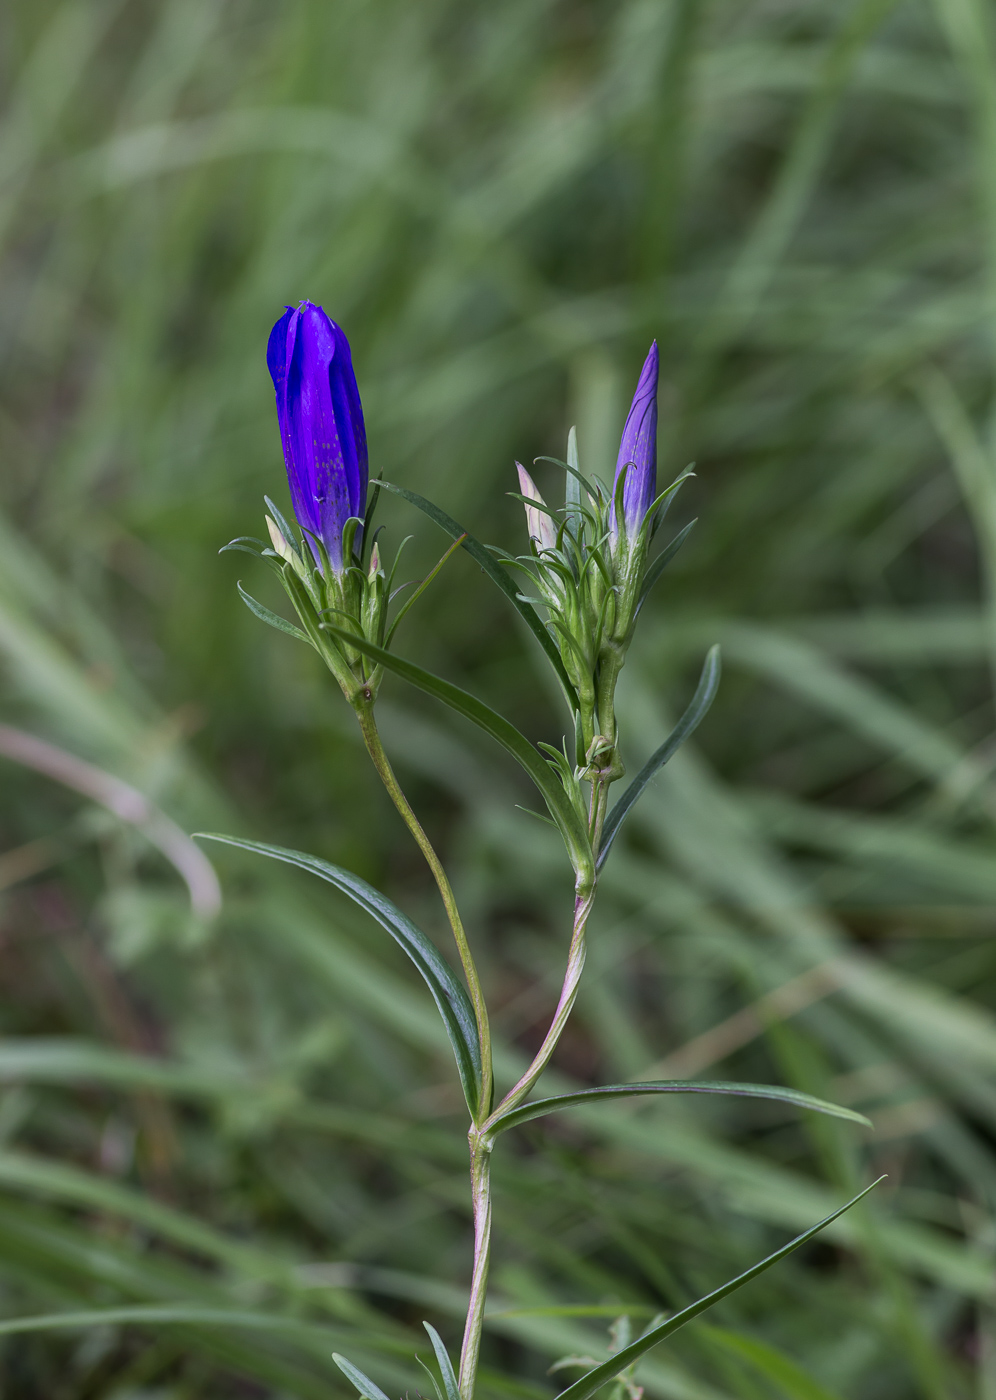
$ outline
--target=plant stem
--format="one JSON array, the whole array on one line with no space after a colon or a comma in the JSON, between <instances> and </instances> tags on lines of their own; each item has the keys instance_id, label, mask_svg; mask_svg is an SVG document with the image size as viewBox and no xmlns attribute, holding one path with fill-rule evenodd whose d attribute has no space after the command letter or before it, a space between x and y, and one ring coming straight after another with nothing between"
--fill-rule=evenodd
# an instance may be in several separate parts
<instances>
[{"instance_id":1,"label":"plant stem","mask_svg":"<svg viewBox=\"0 0 996 1400\"><path fill-rule=\"evenodd\" d=\"M585 962L586 952L585 928L595 897L595 884L580 887L576 892L573 931L563 985L556 1010L543 1042L529 1067L512 1089L505 1096L484 1125L485 1131L494 1126L501 1115L517 1105L531 1089L550 1060L573 1008Z\"/></svg>"},{"instance_id":2,"label":"plant stem","mask_svg":"<svg viewBox=\"0 0 996 1400\"><path fill-rule=\"evenodd\" d=\"M387 791L422 852L433 875L446 911L463 969L476 1019L480 1048L482 1079L481 1098L477 1120L484 1118L490 1110L493 1088L492 1054L488 1015L478 973L450 883L440 860L398 783L380 737L373 713L371 697L364 689L351 699L369 755Z\"/></svg>"},{"instance_id":3,"label":"plant stem","mask_svg":"<svg viewBox=\"0 0 996 1400\"><path fill-rule=\"evenodd\" d=\"M490 1171L493 1140L475 1126L470 1131L471 1184L475 1240L473 1274L460 1360L458 1383L462 1400L473 1400L485 1308L490 1260L492 1211L491 1206Z\"/></svg>"}]
</instances>

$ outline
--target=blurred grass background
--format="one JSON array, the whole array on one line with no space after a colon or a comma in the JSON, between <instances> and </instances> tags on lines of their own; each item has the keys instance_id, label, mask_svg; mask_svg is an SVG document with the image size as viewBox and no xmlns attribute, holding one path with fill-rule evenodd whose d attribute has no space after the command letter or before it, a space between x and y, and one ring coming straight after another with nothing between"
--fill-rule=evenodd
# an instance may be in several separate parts
<instances>
[{"instance_id":1,"label":"blurred grass background","mask_svg":"<svg viewBox=\"0 0 996 1400\"><path fill-rule=\"evenodd\" d=\"M486 540L522 547L512 461L562 449L576 422L584 467L607 474L641 360L652 337L662 346L661 475L699 464L675 518L701 520L649 607L621 688L632 768L653 748L689 695L707 645L723 642L725 681L709 720L641 804L606 870L586 984L555 1072L562 1084L666 1073L785 1082L854 1105L875 1119L872 1134L735 1099L563 1116L518 1132L496 1162L497 1249L482 1394L540 1399L557 1388L546 1370L563 1353L604 1354L611 1317L677 1307L748 1264L882 1170L890 1174L869 1205L648 1358L638 1379L662 1400L996 1397L996 1010L993 675L996 670L996 42L987 0L615 0L283 0L7 0L0 13L0 736L0 1313L5 1320L67 1313L57 1331L0 1331L0 1386L8 1400L224 1400L345 1394L329 1353L342 1349L395 1394L418 1386L423 1316L456 1344L468 1275L469 1228L460 1096L433 1008L400 954L332 892L213 849L226 900L217 921L195 914L150 811L108 812L108 777L128 783L187 831L221 827L315 851L381 884L443 943L443 921L418 857L368 769L343 702L310 653L256 623L236 597L236 577L275 605L262 571L219 545L259 530L263 491L286 498L264 340L285 301L320 300L351 336L375 471L432 497ZM382 724L404 782L449 860L494 1006L505 1078L537 1042L560 980L570 892L556 838L513 805L529 799L499 754L389 679ZM499 705L535 737L557 741L562 718L531 643L468 559L457 558L406 627L398 647ZM417 576L447 543L397 500L382 515ZM89 763L80 791L29 766L18 730Z\"/></svg>"}]
</instances>

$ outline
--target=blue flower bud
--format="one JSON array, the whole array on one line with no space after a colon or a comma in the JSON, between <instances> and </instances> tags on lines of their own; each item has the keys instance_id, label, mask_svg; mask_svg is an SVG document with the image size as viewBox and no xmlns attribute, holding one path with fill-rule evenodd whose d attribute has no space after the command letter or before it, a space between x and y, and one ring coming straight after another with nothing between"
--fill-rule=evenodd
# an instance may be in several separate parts
<instances>
[{"instance_id":1,"label":"blue flower bud","mask_svg":"<svg viewBox=\"0 0 996 1400\"><path fill-rule=\"evenodd\" d=\"M646 358L622 435L615 473L617 483L622 472L626 472L623 490L623 512L625 531L630 538L638 532L656 495L657 394L659 370L659 351L655 340ZM613 504L610 526L612 537L618 533Z\"/></svg>"},{"instance_id":2,"label":"blue flower bud","mask_svg":"<svg viewBox=\"0 0 996 1400\"><path fill-rule=\"evenodd\" d=\"M297 310L289 307L270 333L266 360L275 386L278 417L293 510L320 567L315 536L323 543L333 570L340 575L351 561L343 559L343 528L350 517L364 517L368 478L368 459L363 415L346 335L319 307L305 300ZM361 543L358 529L354 545Z\"/></svg>"}]
</instances>

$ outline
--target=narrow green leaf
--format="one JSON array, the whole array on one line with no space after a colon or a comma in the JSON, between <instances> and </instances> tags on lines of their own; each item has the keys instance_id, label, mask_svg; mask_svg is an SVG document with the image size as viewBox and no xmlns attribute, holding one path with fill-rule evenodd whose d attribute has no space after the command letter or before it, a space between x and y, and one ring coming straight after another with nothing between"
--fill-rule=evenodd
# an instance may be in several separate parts
<instances>
[{"instance_id":1,"label":"narrow green leaf","mask_svg":"<svg viewBox=\"0 0 996 1400\"><path fill-rule=\"evenodd\" d=\"M422 1323L429 1336L439 1365L445 1393L446 1400L460 1400L459 1387L452 1363L444 1343L435 1328L427 1322Z\"/></svg>"},{"instance_id":2,"label":"narrow green leaf","mask_svg":"<svg viewBox=\"0 0 996 1400\"><path fill-rule=\"evenodd\" d=\"M650 592L668 564L675 556L694 526L698 521L693 518L670 542L649 566L645 575L639 596L636 610L638 614Z\"/></svg>"},{"instance_id":3,"label":"narrow green leaf","mask_svg":"<svg viewBox=\"0 0 996 1400\"><path fill-rule=\"evenodd\" d=\"M577 712L580 707L576 691L564 665L553 637L534 608L520 599L516 582L482 544L445 512L417 493L381 480L378 484L395 494L400 495L421 510L454 539L464 536L463 547L507 597L536 637L557 674L572 712Z\"/></svg>"},{"instance_id":4,"label":"narrow green leaf","mask_svg":"<svg viewBox=\"0 0 996 1400\"><path fill-rule=\"evenodd\" d=\"M660 1325L614 1355L606 1362L590 1371L558 1395L557 1400L588 1400L603 1386L635 1362L643 1355L694 1318L756 1277L806 1243L858 1202L883 1180L882 1176L841 1207L770 1255L738 1276L669 1318Z\"/></svg>"},{"instance_id":5,"label":"narrow green leaf","mask_svg":"<svg viewBox=\"0 0 996 1400\"><path fill-rule=\"evenodd\" d=\"M592 860L591 848L585 824L579 818L554 770L531 743L507 719L467 692L363 638L345 632L330 624L325 624L323 630L339 638L469 719L494 738L520 763L540 792L566 843L576 870L590 869Z\"/></svg>"},{"instance_id":6,"label":"narrow green leaf","mask_svg":"<svg viewBox=\"0 0 996 1400\"><path fill-rule=\"evenodd\" d=\"M250 610L259 618L273 627L311 646L315 645L301 629L267 608L256 600L242 587L241 582L237 582L237 589L242 599Z\"/></svg>"},{"instance_id":7,"label":"narrow green leaf","mask_svg":"<svg viewBox=\"0 0 996 1400\"><path fill-rule=\"evenodd\" d=\"M669 736L650 758L633 780L611 811L605 823L596 867L601 868L624 819L650 781L698 726L710 707L717 691L721 670L719 645L715 645L708 652L697 689L690 704Z\"/></svg>"},{"instance_id":8,"label":"narrow green leaf","mask_svg":"<svg viewBox=\"0 0 996 1400\"><path fill-rule=\"evenodd\" d=\"M359 877L341 868L302 852L218 833L198 833L199 838L213 840L291 864L316 875L349 896L355 903L377 921L405 951L427 984L443 1020L452 1046L466 1099L472 1115L477 1113L480 1100L481 1066L477 1024L467 992L427 936L385 896Z\"/></svg>"},{"instance_id":9,"label":"narrow green leaf","mask_svg":"<svg viewBox=\"0 0 996 1400\"><path fill-rule=\"evenodd\" d=\"M353 1384L361 1396L368 1400L389 1400L385 1393L361 1371L340 1354L334 1352L331 1357L339 1368Z\"/></svg>"},{"instance_id":10,"label":"narrow green leaf","mask_svg":"<svg viewBox=\"0 0 996 1400\"><path fill-rule=\"evenodd\" d=\"M871 1127L870 1121L860 1113L790 1088L725 1081L666 1080L602 1086L539 1100L519 1106L496 1120L494 1124L497 1131L516 1126L549 1113L602 1101L658 1094L693 1093L749 1097L783 1102Z\"/></svg>"}]
</instances>

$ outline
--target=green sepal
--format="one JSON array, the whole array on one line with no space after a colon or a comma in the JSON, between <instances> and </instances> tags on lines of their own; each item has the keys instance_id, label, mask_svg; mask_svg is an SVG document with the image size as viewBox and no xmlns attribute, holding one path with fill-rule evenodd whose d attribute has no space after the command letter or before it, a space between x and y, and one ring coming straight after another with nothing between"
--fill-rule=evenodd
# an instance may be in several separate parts
<instances>
[{"instance_id":1,"label":"green sepal","mask_svg":"<svg viewBox=\"0 0 996 1400\"><path fill-rule=\"evenodd\" d=\"M674 557L697 522L697 517L686 525L654 560L647 570L639 594L636 609L637 616L647 597L668 564Z\"/></svg>"},{"instance_id":2,"label":"green sepal","mask_svg":"<svg viewBox=\"0 0 996 1400\"><path fill-rule=\"evenodd\" d=\"M858 1202L883 1180L882 1176L841 1207L738 1276L672 1316L614 1355L607 1361L587 1373L557 1396L557 1400L589 1400L599 1389L633 1364L643 1355L687 1323L802 1246Z\"/></svg>"},{"instance_id":3,"label":"green sepal","mask_svg":"<svg viewBox=\"0 0 996 1400\"><path fill-rule=\"evenodd\" d=\"M361 1371L340 1354L333 1352L332 1357L333 1361L352 1383L364 1400L389 1400L385 1393Z\"/></svg>"},{"instance_id":4,"label":"green sepal","mask_svg":"<svg viewBox=\"0 0 996 1400\"><path fill-rule=\"evenodd\" d=\"M379 499L380 491L380 483L373 483L368 500L363 522L363 533L361 563L362 569L366 572L376 535L372 533L372 525Z\"/></svg>"},{"instance_id":5,"label":"green sepal","mask_svg":"<svg viewBox=\"0 0 996 1400\"><path fill-rule=\"evenodd\" d=\"M429 1336L440 1370L444 1391L444 1400L460 1400L459 1387L452 1363L444 1343L435 1328L429 1323L424 1321L423 1326Z\"/></svg>"},{"instance_id":6,"label":"green sepal","mask_svg":"<svg viewBox=\"0 0 996 1400\"><path fill-rule=\"evenodd\" d=\"M352 636L331 624L326 624L324 630L344 641L464 716L493 737L516 759L538 788L561 833L577 873L593 874L593 856L586 827L574 809L554 769L520 731L501 715L466 691L410 662L362 638Z\"/></svg>"},{"instance_id":7,"label":"green sepal","mask_svg":"<svg viewBox=\"0 0 996 1400\"><path fill-rule=\"evenodd\" d=\"M597 859L597 869L601 868L624 819L650 781L698 726L710 707L718 687L721 669L719 645L714 645L707 654L697 689L688 707L671 733L638 773L610 812L604 825L601 843Z\"/></svg>"},{"instance_id":8,"label":"green sepal","mask_svg":"<svg viewBox=\"0 0 996 1400\"><path fill-rule=\"evenodd\" d=\"M465 535L463 547L507 597L538 640L557 674L573 714L579 707L577 693L553 639L540 617L533 607L520 601L516 584L503 567L493 558L482 544L444 511L418 494L380 479L378 484L388 490L403 497L422 511L454 539Z\"/></svg>"},{"instance_id":9,"label":"green sepal","mask_svg":"<svg viewBox=\"0 0 996 1400\"><path fill-rule=\"evenodd\" d=\"M442 1018L451 1043L465 1096L472 1116L479 1111L482 1073L477 1023L468 994L429 938L383 894L354 874L308 854L289 849L218 833L197 833L200 839L209 839L288 863L316 875L346 894L382 926L407 954L428 986Z\"/></svg>"},{"instance_id":10,"label":"green sepal","mask_svg":"<svg viewBox=\"0 0 996 1400\"><path fill-rule=\"evenodd\" d=\"M287 544L297 553L299 557L303 558L299 532L293 529L281 511L269 497L264 494L264 502L272 519L277 526Z\"/></svg>"},{"instance_id":11,"label":"green sepal","mask_svg":"<svg viewBox=\"0 0 996 1400\"><path fill-rule=\"evenodd\" d=\"M568 434L567 457L565 483L565 504L564 508L565 524L575 540L579 537L583 518L581 499L581 479L576 428L572 426Z\"/></svg>"},{"instance_id":12,"label":"green sepal","mask_svg":"<svg viewBox=\"0 0 996 1400\"><path fill-rule=\"evenodd\" d=\"M311 646L316 644L299 628L260 603L247 593L239 581L237 587L240 596L251 612L269 625Z\"/></svg>"},{"instance_id":13,"label":"green sepal","mask_svg":"<svg viewBox=\"0 0 996 1400\"><path fill-rule=\"evenodd\" d=\"M871 1127L871 1121L860 1113L790 1088L725 1081L666 1080L602 1086L544 1099L521 1105L492 1121L493 1131L503 1131L550 1113L604 1101L658 1094L693 1093L747 1097L777 1101Z\"/></svg>"},{"instance_id":14,"label":"green sepal","mask_svg":"<svg viewBox=\"0 0 996 1400\"><path fill-rule=\"evenodd\" d=\"M422 594L435 579L456 550L464 542L461 536L448 549L433 568L428 575L418 582L414 590L400 607L387 633L384 645L388 647L400 622Z\"/></svg>"},{"instance_id":15,"label":"green sepal","mask_svg":"<svg viewBox=\"0 0 996 1400\"><path fill-rule=\"evenodd\" d=\"M244 552L258 559L262 555L266 547L262 541L254 537L237 537L219 549L218 553L229 552Z\"/></svg>"},{"instance_id":16,"label":"green sepal","mask_svg":"<svg viewBox=\"0 0 996 1400\"><path fill-rule=\"evenodd\" d=\"M417 1354L415 1358L417 1363L426 1374L432 1387L433 1393L437 1400L448 1400L434 1374L428 1365Z\"/></svg>"}]
</instances>

